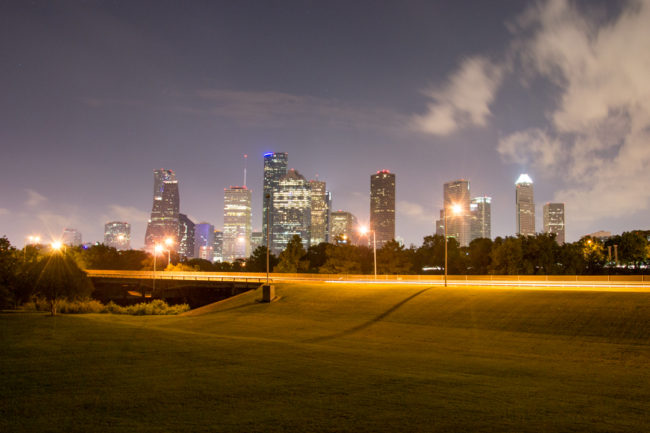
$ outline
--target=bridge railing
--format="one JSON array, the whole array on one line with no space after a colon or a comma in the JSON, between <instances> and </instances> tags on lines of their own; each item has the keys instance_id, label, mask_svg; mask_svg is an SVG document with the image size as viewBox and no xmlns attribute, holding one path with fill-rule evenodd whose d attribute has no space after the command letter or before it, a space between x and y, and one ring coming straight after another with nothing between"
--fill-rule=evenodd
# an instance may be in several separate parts
<instances>
[{"instance_id":1,"label":"bridge railing","mask_svg":"<svg viewBox=\"0 0 650 433\"><path fill-rule=\"evenodd\" d=\"M465 282L473 284L503 284L512 285L516 284L529 285L615 285L645 286L650 285L650 276L645 275L498 275L448 275L449 284L458 285ZM271 281L329 281L352 282L356 281L365 282L371 281L384 282L421 282L442 283L444 275L388 275L348 274L270 273ZM155 275L155 279L174 280L221 281L266 282L266 273L203 272L157 271ZM104 278L152 279L154 275L153 271L92 270L86 270L89 277Z\"/></svg>"}]
</instances>

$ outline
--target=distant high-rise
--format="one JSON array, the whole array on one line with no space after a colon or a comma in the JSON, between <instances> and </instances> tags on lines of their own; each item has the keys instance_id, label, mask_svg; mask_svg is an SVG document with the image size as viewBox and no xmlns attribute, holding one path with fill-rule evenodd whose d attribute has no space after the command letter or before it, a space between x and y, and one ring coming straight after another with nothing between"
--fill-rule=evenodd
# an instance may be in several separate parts
<instances>
[{"instance_id":1,"label":"distant high-rise","mask_svg":"<svg viewBox=\"0 0 650 433\"><path fill-rule=\"evenodd\" d=\"M263 233L258 231L253 231L251 234L251 253L260 246L267 246L263 244Z\"/></svg>"},{"instance_id":2,"label":"distant high-rise","mask_svg":"<svg viewBox=\"0 0 650 433\"><path fill-rule=\"evenodd\" d=\"M288 162L288 154L283 152L273 152L264 154L264 174L263 197L263 220L262 224L263 230L263 242L265 246L267 242L267 235L268 231L267 220L273 228L273 193L277 190L280 180L287 174ZM273 232L270 237L273 238Z\"/></svg>"},{"instance_id":3,"label":"distant high-rise","mask_svg":"<svg viewBox=\"0 0 650 433\"><path fill-rule=\"evenodd\" d=\"M328 200L326 188L326 184L324 181L310 180L311 198L311 236L310 245L316 245L327 241L328 225Z\"/></svg>"},{"instance_id":4,"label":"distant high-rise","mask_svg":"<svg viewBox=\"0 0 650 433\"><path fill-rule=\"evenodd\" d=\"M395 238L395 174L391 173L387 170L381 170L371 176L370 185L370 228L375 231L377 248L381 248L385 243Z\"/></svg>"},{"instance_id":5,"label":"distant high-rise","mask_svg":"<svg viewBox=\"0 0 650 433\"><path fill-rule=\"evenodd\" d=\"M556 235L556 242L560 245L565 244L565 224L564 203L546 203L543 208L543 215L544 229L545 233L554 234Z\"/></svg>"},{"instance_id":6,"label":"distant high-rise","mask_svg":"<svg viewBox=\"0 0 650 433\"><path fill-rule=\"evenodd\" d=\"M214 233L213 256L213 262L223 262L223 232L220 230L215 230Z\"/></svg>"},{"instance_id":7,"label":"distant high-rise","mask_svg":"<svg viewBox=\"0 0 650 433\"><path fill-rule=\"evenodd\" d=\"M82 237L81 233L77 230L72 228L65 228L63 231L62 238L61 242L66 245L71 246L82 246Z\"/></svg>"},{"instance_id":8,"label":"distant high-rise","mask_svg":"<svg viewBox=\"0 0 650 433\"><path fill-rule=\"evenodd\" d=\"M104 245L120 250L126 250L130 249L130 224L126 222L112 221L105 224L104 235Z\"/></svg>"},{"instance_id":9,"label":"distant high-rise","mask_svg":"<svg viewBox=\"0 0 650 433\"><path fill-rule=\"evenodd\" d=\"M535 235L535 207L533 191L533 183L530 177L526 174L521 174L515 183L516 189L516 210L517 232L518 235L529 236Z\"/></svg>"},{"instance_id":10,"label":"distant high-rise","mask_svg":"<svg viewBox=\"0 0 650 433\"><path fill-rule=\"evenodd\" d=\"M222 253L224 261L232 262L239 258L247 259L251 253L250 245L251 239L251 190L244 186L232 186L224 191L224 224Z\"/></svg>"},{"instance_id":11,"label":"distant high-rise","mask_svg":"<svg viewBox=\"0 0 650 433\"><path fill-rule=\"evenodd\" d=\"M470 243L473 239L485 238L491 239L491 197L484 196L480 197L471 198L470 207L471 229Z\"/></svg>"},{"instance_id":12,"label":"distant high-rise","mask_svg":"<svg viewBox=\"0 0 650 433\"><path fill-rule=\"evenodd\" d=\"M195 225L194 232L194 257L201 258L201 247L213 247L214 241L214 226L207 222L202 222ZM210 257L208 260L212 261L212 257Z\"/></svg>"},{"instance_id":13,"label":"distant high-rise","mask_svg":"<svg viewBox=\"0 0 650 433\"><path fill-rule=\"evenodd\" d=\"M337 243L344 239L351 244L357 244L359 240L358 227L358 222L356 217L352 213L340 210L338 211L334 211L330 213L330 243Z\"/></svg>"},{"instance_id":14,"label":"distant high-rise","mask_svg":"<svg viewBox=\"0 0 650 433\"><path fill-rule=\"evenodd\" d=\"M175 251L178 242L177 238L179 230L179 208L180 206L178 184L173 170L159 169L154 171L154 186L153 203L151 217L147 226L145 238L145 248L151 251L156 244L163 244L167 238L172 238L174 243L172 247Z\"/></svg>"},{"instance_id":15,"label":"distant high-rise","mask_svg":"<svg viewBox=\"0 0 650 433\"><path fill-rule=\"evenodd\" d=\"M445 183L443 188L444 206L446 211L447 223L447 235L454 238L459 242L460 246L468 246L470 241L471 229L470 202L470 184L468 180L461 179ZM458 207L460 212L454 213L454 207Z\"/></svg>"},{"instance_id":16,"label":"distant high-rise","mask_svg":"<svg viewBox=\"0 0 650 433\"><path fill-rule=\"evenodd\" d=\"M444 211L442 208L439 215L440 219L436 220L435 223L435 234L439 236L443 236L444 238Z\"/></svg>"},{"instance_id":17,"label":"distant high-rise","mask_svg":"<svg viewBox=\"0 0 650 433\"><path fill-rule=\"evenodd\" d=\"M178 238L178 252L181 257L190 258L195 257L195 250L194 246L195 234L195 223L190 220L186 214L179 213L179 230L177 240Z\"/></svg>"},{"instance_id":18,"label":"distant high-rise","mask_svg":"<svg viewBox=\"0 0 650 433\"><path fill-rule=\"evenodd\" d=\"M271 250L276 255L283 251L293 235L300 235L305 249L309 247L311 236L311 193L310 184L298 171L291 169L279 182L277 188L273 194Z\"/></svg>"}]
</instances>

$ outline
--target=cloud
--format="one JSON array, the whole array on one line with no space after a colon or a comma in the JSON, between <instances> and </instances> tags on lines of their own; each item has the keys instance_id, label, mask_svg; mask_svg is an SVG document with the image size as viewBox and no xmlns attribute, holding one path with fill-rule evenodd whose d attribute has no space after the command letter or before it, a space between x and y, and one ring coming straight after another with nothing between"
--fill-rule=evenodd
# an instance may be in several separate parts
<instances>
[{"instance_id":1,"label":"cloud","mask_svg":"<svg viewBox=\"0 0 650 433\"><path fill-rule=\"evenodd\" d=\"M549 136L546 132L536 128L532 128L526 130L513 133L499 140L497 150L505 161L527 165L535 165L540 168L548 171L553 169L555 165L562 157L562 145L559 139Z\"/></svg>"},{"instance_id":2,"label":"cloud","mask_svg":"<svg viewBox=\"0 0 650 433\"><path fill-rule=\"evenodd\" d=\"M125 206L114 204L108 206L109 210L109 214L108 217L102 218L106 220L104 222L116 220L128 222L132 225L139 223L144 223L148 222L149 214L137 208L130 206Z\"/></svg>"},{"instance_id":3,"label":"cloud","mask_svg":"<svg viewBox=\"0 0 650 433\"><path fill-rule=\"evenodd\" d=\"M582 12L565 0L552 0L529 9L520 19L515 36L521 39L518 47L521 66L555 85L558 92L557 103L548 114L551 131L532 129L514 133L500 141L498 150L506 161L529 163L545 167L556 164L567 185L555 195L556 200L565 201L572 210L572 218L578 221L591 221L605 217L616 217L648 209L650 202L650 126L650 65L647 48L650 44L650 1L632 1L625 4L622 13L610 20L604 21Z\"/></svg>"},{"instance_id":4,"label":"cloud","mask_svg":"<svg viewBox=\"0 0 650 433\"><path fill-rule=\"evenodd\" d=\"M435 217L432 212L425 210L425 208L418 203L402 200L397 202L396 209L397 213L406 217L412 221L425 222L433 224L435 219Z\"/></svg>"},{"instance_id":5,"label":"cloud","mask_svg":"<svg viewBox=\"0 0 650 433\"><path fill-rule=\"evenodd\" d=\"M0 216L7 215L11 214L10 213L10 211L8 209L4 208L0 208Z\"/></svg>"},{"instance_id":6,"label":"cloud","mask_svg":"<svg viewBox=\"0 0 650 433\"><path fill-rule=\"evenodd\" d=\"M26 205L30 207L34 207L47 200L45 196L42 195L36 191L31 189L24 189L27 193L27 198L25 202Z\"/></svg>"},{"instance_id":7,"label":"cloud","mask_svg":"<svg viewBox=\"0 0 650 433\"><path fill-rule=\"evenodd\" d=\"M494 100L503 77L504 68L481 56L474 56L464 60L458 69L441 88L434 88L424 93L433 100L428 104L426 113L414 116L411 122L414 128L423 132L436 135L448 135L462 128L470 126L485 126L491 113L490 105Z\"/></svg>"}]
</instances>

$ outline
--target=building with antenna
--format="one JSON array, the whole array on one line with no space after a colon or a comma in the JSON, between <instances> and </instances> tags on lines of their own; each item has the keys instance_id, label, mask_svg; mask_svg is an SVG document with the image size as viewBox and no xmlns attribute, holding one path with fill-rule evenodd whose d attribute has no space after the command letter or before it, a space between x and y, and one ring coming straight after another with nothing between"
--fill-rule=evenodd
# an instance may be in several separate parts
<instances>
[{"instance_id":1,"label":"building with antenna","mask_svg":"<svg viewBox=\"0 0 650 433\"><path fill-rule=\"evenodd\" d=\"M177 238L179 230L179 210L180 206L179 195L178 182L173 171L165 169L154 170L154 185L153 204L150 219L147 226L145 237L145 249L152 252L155 245L164 243L166 238L171 238L173 241L171 248L175 251L177 247Z\"/></svg>"},{"instance_id":2,"label":"building with antenna","mask_svg":"<svg viewBox=\"0 0 650 433\"><path fill-rule=\"evenodd\" d=\"M245 259L249 257L251 253L251 191L245 186L232 186L224 190L224 223L223 234L222 255L223 261L232 262L237 259Z\"/></svg>"}]
</instances>

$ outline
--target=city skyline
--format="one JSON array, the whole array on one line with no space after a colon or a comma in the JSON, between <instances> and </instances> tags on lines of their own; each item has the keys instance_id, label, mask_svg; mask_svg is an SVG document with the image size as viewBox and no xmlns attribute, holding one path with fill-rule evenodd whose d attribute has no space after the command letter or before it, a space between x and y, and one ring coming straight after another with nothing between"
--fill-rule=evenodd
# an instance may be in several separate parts
<instances>
[{"instance_id":1,"label":"city skyline","mask_svg":"<svg viewBox=\"0 0 650 433\"><path fill-rule=\"evenodd\" d=\"M452 179L470 179L474 196L491 196L492 237L514 235L512 183L521 172L534 178L536 202L566 203L566 242L603 229L613 233L648 228L650 200L647 145L650 122L645 46L650 43L648 2L553 1L459 3L407 2L401 6L362 1L347 5L287 2L280 5L198 4L191 8L160 2L59 2L53 3L5 2L0 7L3 25L0 115L4 169L0 174L0 229L15 245L22 245L31 234L47 238L60 237L64 228L76 228L87 242L101 241L106 221L125 221L131 224L131 247L141 249L151 211L150 171L158 166L175 170L184 213L191 219L223 227L221 187L241 182L244 154L249 154L248 183L252 189L252 229L262 230L263 155L268 152L287 152L291 159L287 169L296 167L308 179L324 179L333 198L332 207L352 212L363 223L368 224L367 176L385 167L397 174L396 235L415 245L432 232L443 201L440 185ZM554 35L570 35L572 43L557 44ZM537 206L535 226L543 227L541 207ZM480 26L469 15L480 17Z\"/></svg>"}]
</instances>

